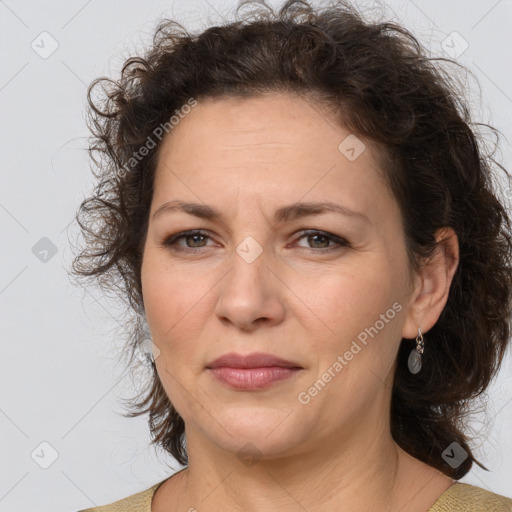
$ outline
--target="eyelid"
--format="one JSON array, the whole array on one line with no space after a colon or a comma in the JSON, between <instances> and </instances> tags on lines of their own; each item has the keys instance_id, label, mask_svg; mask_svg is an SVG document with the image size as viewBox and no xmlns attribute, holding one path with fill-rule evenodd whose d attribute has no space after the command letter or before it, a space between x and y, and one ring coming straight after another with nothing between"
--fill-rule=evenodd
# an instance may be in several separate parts
<instances>
[{"instance_id":1,"label":"eyelid","mask_svg":"<svg viewBox=\"0 0 512 512\"><path fill-rule=\"evenodd\" d=\"M326 252L343 247L349 247L350 243L344 238L323 230L315 229L304 229L294 233L294 240L295 242L307 236L321 235L327 238L336 244L336 245L324 248L300 247L302 248L317 253ZM214 239L207 231L199 229L192 229L176 233L165 238L161 245L165 248L174 247L179 247L174 243L179 240L184 239L188 236L199 235L206 237L208 241ZM195 249L201 249L212 246L206 245L198 248L190 247L181 247L174 250L178 251L193 252L199 252Z\"/></svg>"},{"instance_id":2,"label":"eyelid","mask_svg":"<svg viewBox=\"0 0 512 512\"><path fill-rule=\"evenodd\" d=\"M165 247L169 247L173 245L177 240L184 239L188 236L200 235L205 237L210 240L212 240L212 236L206 231L199 229L190 229L192 230L187 230L179 232L164 238L162 245ZM194 251L194 248L190 247L185 247L177 250L190 250Z\"/></svg>"},{"instance_id":3,"label":"eyelid","mask_svg":"<svg viewBox=\"0 0 512 512\"><path fill-rule=\"evenodd\" d=\"M347 247L350 245L348 241L342 237L333 234L329 232L323 230L313 229L306 229L295 233L295 240L298 240L307 236L311 236L318 235L325 237L329 239L337 245L336 245L321 249L317 249L313 248L303 247L304 249L309 250L316 252L326 252L342 247Z\"/></svg>"}]
</instances>

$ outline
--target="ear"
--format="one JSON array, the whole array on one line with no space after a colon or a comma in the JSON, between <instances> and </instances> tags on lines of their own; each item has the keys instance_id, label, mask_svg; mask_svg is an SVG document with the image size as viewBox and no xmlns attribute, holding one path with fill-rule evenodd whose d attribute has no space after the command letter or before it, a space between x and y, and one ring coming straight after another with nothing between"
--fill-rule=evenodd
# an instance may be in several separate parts
<instances>
[{"instance_id":1,"label":"ear","mask_svg":"<svg viewBox=\"0 0 512 512\"><path fill-rule=\"evenodd\" d=\"M437 247L431 258L425 262L417 274L416 284L410 298L407 316L402 331L402 337L408 339L416 338L420 327L423 334L434 326L442 312L447 302L451 283L459 262L459 249L458 238L452 228L445 227L436 232Z\"/></svg>"}]
</instances>

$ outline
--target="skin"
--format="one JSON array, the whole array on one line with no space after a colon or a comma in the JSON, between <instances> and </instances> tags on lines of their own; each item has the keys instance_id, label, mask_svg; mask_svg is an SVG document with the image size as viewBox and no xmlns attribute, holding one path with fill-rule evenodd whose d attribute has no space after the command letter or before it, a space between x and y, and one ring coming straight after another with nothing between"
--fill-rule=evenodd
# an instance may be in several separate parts
<instances>
[{"instance_id":1,"label":"skin","mask_svg":"<svg viewBox=\"0 0 512 512\"><path fill-rule=\"evenodd\" d=\"M450 284L458 263L458 240L451 229L438 233L439 247L434 257L418 274L410 275L399 207L383 181L376 150L371 144L352 162L337 147L349 134L311 100L287 93L275 93L252 99L201 99L163 141L159 158L142 267L143 295L147 319L154 343L161 352L156 359L157 370L168 397L185 421L189 468L168 479L153 497L152 511L312 511L346 510L347 502L351 511L425 511L454 480L400 450L391 437L389 416L392 378L401 338L415 339L419 326L425 334L436 323L447 301ZM213 379L205 365L226 352L267 352L298 363L303 369L291 378L259 391L236 391ZM301 404L297 397L313 385L364 330L374 325L397 302L402 309L377 332L308 404ZM368 221L331 212L274 223L275 209L296 202L329 201L364 214ZM175 199L209 205L219 211L223 219L202 219L185 212L166 212L152 217L161 204ZM247 237L253 237L263 252L250 264L235 250ZM170 235L197 228L208 236L183 238L172 245L163 244ZM348 246L319 236L304 236L305 229L325 232L347 240ZM253 463L246 463L237 456L249 441L253 449ZM434 342L425 335L425 350L435 350Z\"/></svg>"}]
</instances>

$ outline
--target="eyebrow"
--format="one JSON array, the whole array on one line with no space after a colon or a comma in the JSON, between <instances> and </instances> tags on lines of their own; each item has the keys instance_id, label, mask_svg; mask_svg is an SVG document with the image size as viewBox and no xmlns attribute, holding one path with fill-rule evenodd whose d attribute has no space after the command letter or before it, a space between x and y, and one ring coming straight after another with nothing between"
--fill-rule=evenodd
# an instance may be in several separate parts
<instances>
[{"instance_id":1,"label":"eyebrow","mask_svg":"<svg viewBox=\"0 0 512 512\"><path fill-rule=\"evenodd\" d=\"M333 202L297 202L278 208L274 214L274 222L278 223L312 215L317 215L330 212L334 212L361 220L367 223L371 223L368 217L361 212L355 211ZM176 200L172 200L161 205L154 213L152 217L154 219L165 213L169 213L184 212L202 219L212 220L217 219L223 222L223 215L214 208L205 204L193 203Z\"/></svg>"}]
</instances>

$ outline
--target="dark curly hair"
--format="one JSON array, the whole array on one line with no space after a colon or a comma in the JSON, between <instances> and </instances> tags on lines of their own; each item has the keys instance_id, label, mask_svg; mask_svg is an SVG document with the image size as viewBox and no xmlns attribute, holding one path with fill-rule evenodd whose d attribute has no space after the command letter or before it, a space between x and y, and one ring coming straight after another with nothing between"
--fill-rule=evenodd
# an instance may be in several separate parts
<instances>
[{"instance_id":1,"label":"dark curly hair","mask_svg":"<svg viewBox=\"0 0 512 512\"><path fill-rule=\"evenodd\" d=\"M240 3L234 21L193 34L174 21L163 18L145 55L126 59L119 79L97 78L88 86L88 126L92 133L89 150L97 180L93 194L82 202L76 216L85 243L71 265L74 276L96 279L105 291L115 289L131 313L126 345L132 365L146 330L141 282L141 266L160 140L155 130L166 122L193 98L251 97L274 92L292 92L309 96L335 116L339 124L378 147L384 173L401 212L411 270L417 271L436 249L436 230L450 226L459 238L460 260L443 313L427 335L433 341L431 350L425 350L423 370L415 376L406 370L409 347L402 339L393 383L391 411L391 432L396 443L413 456L457 480L467 473L475 460L464 421L472 400L483 393L500 367L509 339L510 330L512 238L507 208L498 197L498 181L494 179L493 168L502 170L508 183L510 176L485 148L478 127L489 127L499 140L499 131L484 123L473 123L454 72L443 69L442 64L461 66L450 59L429 57L416 38L403 27L391 22L369 22L357 8L345 0L315 10L307 1L289 0L276 12L263 1ZM182 464L188 463L183 420L169 400L153 364L151 382L131 401L129 417L148 413L153 445L159 445ZM455 441L470 455L457 469L446 464L440 454ZM239 12L249 5L254 8L242 17ZM97 84L103 91L93 100ZM146 156L138 158L144 145ZM148 150L150 137L154 147Z\"/></svg>"}]
</instances>

